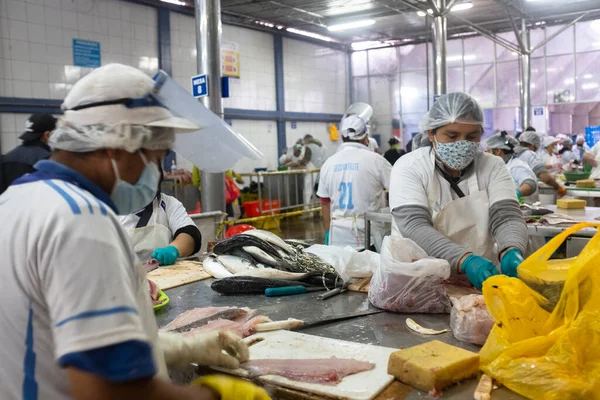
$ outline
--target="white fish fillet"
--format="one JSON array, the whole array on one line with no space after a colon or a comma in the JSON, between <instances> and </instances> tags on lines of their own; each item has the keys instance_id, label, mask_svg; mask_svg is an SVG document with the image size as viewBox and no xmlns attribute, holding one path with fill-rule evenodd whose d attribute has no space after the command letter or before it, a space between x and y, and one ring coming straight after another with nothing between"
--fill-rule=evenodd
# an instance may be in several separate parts
<instances>
[{"instance_id":1,"label":"white fish fillet","mask_svg":"<svg viewBox=\"0 0 600 400\"><path fill-rule=\"evenodd\" d=\"M416 332L427 335L435 335L445 333L449 331L447 329L439 330L435 330L423 327L410 318L406 318L406 324L408 328Z\"/></svg>"},{"instance_id":2,"label":"white fish fillet","mask_svg":"<svg viewBox=\"0 0 600 400\"><path fill-rule=\"evenodd\" d=\"M296 280L300 280L306 277L308 273L296 273L283 271L273 268L256 268L233 274L236 276L246 276L262 278L271 279Z\"/></svg>"},{"instance_id":3,"label":"white fish fillet","mask_svg":"<svg viewBox=\"0 0 600 400\"><path fill-rule=\"evenodd\" d=\"M208 256L208 257L204 259L203 264L204 269L212 276L217 279L229 277L234 275L226 269L221 262L218 261L216 257L212 256Z\"/></svg>"},{"instance_id":4,"label":"white fish fillet","mask_svg":"<svg viewBox=\"0 0 600 400\"><path fill-rule=\"evenodd\" d=\"M218 255L217 259L231 274L235 274L244 272L256 269L256 266L248 260L236 256L230 255Z\"/></svg>"},{"instance_id":5,"label":"white fish fillet","mask_svg":"<svg viewBox=\"0 0 600 400\"><path fill-rule=\"evenodd\" d=\"M244 234L253 236L263 240L273 245L282 249L286 252L290 254L294 254L295 250L288 244L282 239L278 236L271 232L263 230L250 230L244 232Z\"/></svg>"}]
</instances>

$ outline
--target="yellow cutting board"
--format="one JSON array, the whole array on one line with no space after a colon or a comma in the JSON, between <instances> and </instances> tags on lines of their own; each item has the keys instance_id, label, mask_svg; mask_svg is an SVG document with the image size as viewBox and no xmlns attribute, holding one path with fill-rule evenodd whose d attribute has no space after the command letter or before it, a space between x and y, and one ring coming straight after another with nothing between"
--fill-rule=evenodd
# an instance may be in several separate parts
<instances>
[{"instance_id":1,"label":"yellow cutting board","mask_svg":"<svg viewBox=\"0 0 600 400\"><path fill-rule=\"evenodd\" d=\"M203 280L212 277L204 269L201 262L197 261L183 260L185 261L179 261L172 265L167 267L160 267L148 273L147 277L157 284L160 289L164 290Z\"/></svg>"}]
</instances>

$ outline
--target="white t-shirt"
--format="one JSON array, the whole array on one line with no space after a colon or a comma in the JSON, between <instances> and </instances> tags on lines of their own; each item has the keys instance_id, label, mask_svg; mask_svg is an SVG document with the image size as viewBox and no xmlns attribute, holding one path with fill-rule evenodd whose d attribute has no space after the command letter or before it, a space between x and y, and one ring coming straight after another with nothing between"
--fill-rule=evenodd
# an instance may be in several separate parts
<instances>
[{"instance_id":1,"label":"white t-shirt","mask_svg":"<svg viewBox=\"0 0 600 400\"><path fill-rule=\"evenodd\" d=\"M181 202L174 197L161 193L160 200L156 197L153 201L153 213L158 213L157 216L156 222L164 225L169 228L173 235L181 228L191 225L196 226ZM128 215L118 217L121 223L125 229L135 229L140 219L140 212ZM151 226L155 221L152 217L145 226ZM166 242L165 246L169 244Z\"/></svg>"},{"instance_id":2,"label":"white t-shirt","mask_svg":"<svg viewBox=\"0 0 600 400\"><path fill-rule=\"evenodd\" d=\"M591 173L590 178L595 179L600 179L600 142L598 142L598 143L594 145L590 151L590 153L594 156L595 160L599 163L599 166L593 168Z\"/></svg>"},{"instance_id":3,"label":"white t-shirt","mask_svg":"<svg viewBox=\"0 0 600 400\"><path fill-rule=\"evenodd\" d=\"M0 398L4 400L33 398L59 400L72 398L66 371L58 365L64 356L134 340L150 344L157 334L156 322L153 317L148 295L143 304L139 301L140 279L140 268L129 245L129 240L113 211L89 192L71 183L56 179L47 179L12 186L0 196L0 252L3 258L0 264L0 280L4 283L0 295L0 323L2 327L2 344L0 348ZM37 396L29 397L24 390L31 390L37 386ZM157 360L155 347L153 359L156 365Z\"/></svg>"},{"instance_id":4,"label":"white t-shirt","mask_svg":"<svg viewBox=\"0 0 600 400\"><path fill-rule=\"evenodd\" d=\"M382 194L385 188L389 187L391 168L391 164L380 155L372 152L365 145L354 143L343 143L336 153L327 159L321 170L317 196L331 199L331 218L344 218L363 215L366 211L377 211L382 208Z\"/></svg>"},{"instance_id":5,"label":"white t-shirt","mask_svg":"<svg viewBox=\"0 0 600 400\"><path fill-rule=\"evenodd\" d=\"M513 157L509 161L506 166L509 170L516 190L522 185L524 181L529 180L537 181L537 178L528 164L521 160Z\"/></svg>"},{"instance_id":6,"label":"white t-shirt","mask_svg":"<svg viewBox=\"0 0 600 400\"><path fill-rule=\"evenodd\" d=\"M435 170L435 156L431 146L427 146L416 150L400 158L395 164L391 172L390 197L390 209L412 205L429 207L428 196L437 184L437 192L441 195L435 202L436 214L449 202L459 198L441 174ZM487 191L490 206L501 200L516 199L516 194L512 179L504 162L501 158L484 152L480 152L475 156L474 165L460 181L458 185L465 195L470 194L467 180L472 173L476 173L479 189Z\"/></svg>"},{"instance_id":7,"label":"white t-shirt","mask_svg":"<svg viewBox=\"0 0 600 400\"><path fill-rule=\"evenodd\" d=\"M379 147L377 142L375 138L369 137L369 149L374 152L379 152Z\"/></svg>"}]
</instances>

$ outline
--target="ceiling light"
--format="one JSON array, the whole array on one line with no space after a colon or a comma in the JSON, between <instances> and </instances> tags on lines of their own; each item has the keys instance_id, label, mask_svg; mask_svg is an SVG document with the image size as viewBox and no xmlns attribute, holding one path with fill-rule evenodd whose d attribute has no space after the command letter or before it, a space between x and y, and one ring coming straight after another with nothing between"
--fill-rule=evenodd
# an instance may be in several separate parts
<instances>
[{"instance_id":1,"label":"ceiling light","mask_svg":"<svg viewBox=\"0 0 600 400\"><path fill-rule=\"evenodd\" d=\"M362 4L352 5L333 7L329 7L327 10L329 15L338 15L352 13L362 11L364 11L373 7L372 3L366 3Z\"/></svg>"},{"instance_id":2,"label":"ceiling light","mask_svg":"<svg viewBox=\"0 0 600 400\"><path fill-rule=\"evenodd\" d=\"M426 13L422 11L417 11L417 15L421 17L427 16L426 15Z\"/></svg>"},{"instance_id":3,"label":"ceiling light","mask_svg":"<svg viewBox=\"0 0 600 400\"><path fill-rule=\"evenodd\" d=\"M581 89L585 90L594 89L598 88L599 87L598 83L594 82L589 82L591 83L586 83L581 85Z\"/></svg>"},{"instance_id":4,"label":"ceiling light","mask_svg":"<svg viewBox=\"0 0 600 400\"><path fill-rule=\"evenodd\" d=\"M284 28L285 27L281 25L277 25L277 29L280 30Z\"/></svg>"},{"instance_id":5,"label":"ceiling light","mask_svg":"<svg viewBox=\"0 0 600 400\"><path fill-rule=\"evenodd\" d=\"M473 8L473 4L470 2L466 2L468 3L464 3L458 4L452 7L451 10L453 12L467 10Z\"/></svg>"},{"instance_id":6,"label":"ceiling light","mask_svg":"<svg viewBox=\"0 0 600 400\"><path fill-rule=\"evenodd\" d=\"M327 29L330 31L340 31L362 27L369 26L375 24L375 20L373 19L368 19L366 20L362 20L351 22L333 25L329 26Z\"/></svg>"},{"instance_id":7,"label":"ceiling light","mask_svg":"<svg viewBox=\"0 0 600 400\"><path fill-rule=\"evenodd\" d=\"M294 28L287 28L286 30L291 33L309 37L320 40L328 42L332 42L332 38L326 36L311 32L298 29Z\"/></svg>"},{"instance_id":8,"label":"ceiling light","mask_svg":"<svg viewBox=\"0 0 600 400\"><path fill-rule=\"evenodd\" d=\"M163 2L172 4L176 5L185 6L186 4L185 2L177 0L160 0Z\"/></svg>"},{"instance_id":9,"label":"ceiling light","mask_svg":"<svg viewBox=\"0 0 600 400\"><path fill-rule=\"evenodd\" d=\"M269 22L257 20L253 22L257 23L256 24L264 26L271 28L275 27L275 24Z\"/></svg>"},{"instance_id":10,"label":"ceiling light","mask_svg":"<svg viewBox=\"0 0 600 400\"><path fill-rule=\"evenodd\" d=\"M591 74L584 74L583 77L585 79L590 79L594 76Z\"/></svg>"}]
</instances>

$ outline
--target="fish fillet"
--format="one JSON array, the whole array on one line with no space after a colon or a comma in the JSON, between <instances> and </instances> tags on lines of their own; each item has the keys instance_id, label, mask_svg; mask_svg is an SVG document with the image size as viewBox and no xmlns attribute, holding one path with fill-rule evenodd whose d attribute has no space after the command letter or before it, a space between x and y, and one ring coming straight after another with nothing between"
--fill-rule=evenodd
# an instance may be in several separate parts
<instances>
[{"instance_id":1,"label":"fish fillet","mask_svg":"<svg viewBox=\"0 0 600 400\"><path fill-rule=\"evenodd\" d=\"M253 314L255 311L245 307L244 308L232 307L207 307L203 308L195 308L187 311L179 315L162 329L165 331L174 331L183 332L206 324L212 321L220 319L226 319L247 318Z\"/></svg>"},{"instance_id":2,"label":"fish fillet","mask_svg":"<svg viewBox=\"0 0 600 400\"><path fill-rule=\"evenodd\" d=\"M205 325L192 329L182 334L184 337L199 332L222 331L230 331L242 337L246 337L255 333L256 325L266 322L272 322L267 316L260 315L245 321L239 321L223 319L219 319L209 322Z\"/></svg>"},{"instance_id":3,"label":"fish fillet","mask_svg":"<svg viewBox=\"0 0 600 400\"><path fill-rule=\"evenodd\" d=\"M354 374L371 370L376 367L374 363L350 359L331 357L332 358L312 359L265 359L251 360L245 363L241 364L241 368L246 369L252 377L264 375L279 375L291 380L303 382L316 383L330 385L336 385L345 377Z\"/></svg>"},{"instance_id":4,"label":"fish fillet","mask_svg":"<svg viewBox=\"0 0 600 400\"><path fill-rule=\"evenodd\" d=\"M155 283L149 279L147 279L147 280L149 284L149 291L152 302L152 305L158 305L162 303L162 301L158 301L159 295L160 297L160 292L159 288L156 283Z\"/></svg>"}]
</instances>

